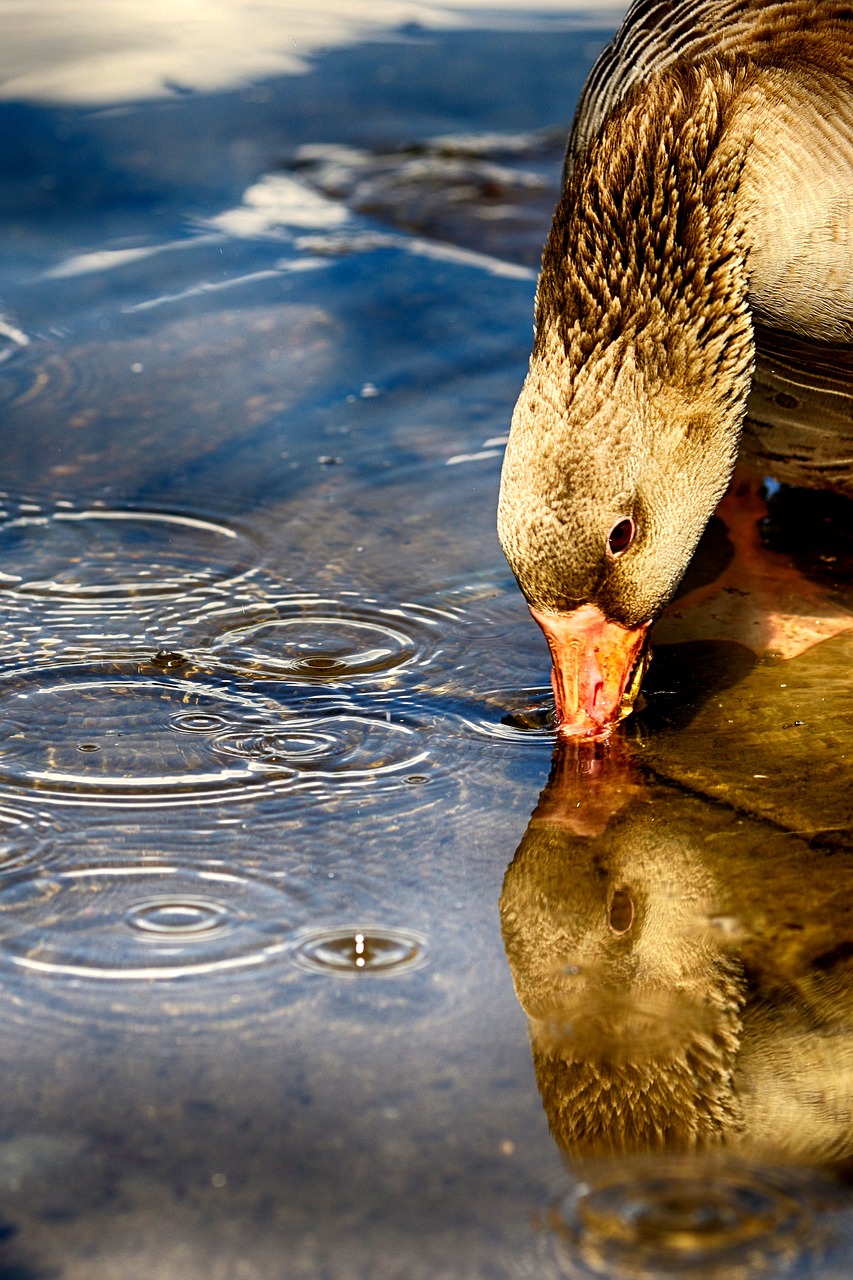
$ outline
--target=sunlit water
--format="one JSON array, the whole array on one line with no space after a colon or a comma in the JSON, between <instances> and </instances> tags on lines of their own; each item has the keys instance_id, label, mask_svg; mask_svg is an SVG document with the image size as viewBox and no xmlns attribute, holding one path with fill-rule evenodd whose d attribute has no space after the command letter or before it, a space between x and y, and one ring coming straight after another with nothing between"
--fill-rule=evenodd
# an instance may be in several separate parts
<instances>
[{"instance_id":1,"label":"sunlit water","mask_svg":"<svg viewBox=\"0 0 853 1280\"><path fill-rule=\"evenodd\" d=\"M722 516L710 529L674 613L660 628L641 703L609 747L556 750L547 653L499 554L493 516L508 418L527 363L536 262L556 192L564 132L584 76L616 15L423 6L210 7L201 23L113 6L92 31L59 7L32 30L6 7L0 341L3 462L0 522L0 998L3 1013L0 1274L17 1280L146 1277L601 1277L847 1275L853 1092L850 742L851 521L845 505L781 492L762 527L764 566L783 586L774 618L754 609Z\"/></svg>"}]
</instances>

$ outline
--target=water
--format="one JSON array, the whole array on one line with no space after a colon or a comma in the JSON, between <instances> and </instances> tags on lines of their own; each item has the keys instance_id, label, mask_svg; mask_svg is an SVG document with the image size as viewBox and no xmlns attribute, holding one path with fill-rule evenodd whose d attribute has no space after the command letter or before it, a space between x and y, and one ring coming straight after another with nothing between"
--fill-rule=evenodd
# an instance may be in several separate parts
<instances>
[{"instance_id":1,"label":"water","mask_svg":"<svg viewBox=\"0 0 853 1280\"><path fill-rule=\"evenodd\" d=\"M767 511L745 499L720 509L671 614L658 626L641 702L608 746L556 748L546 648L510 578L493 532L497 484L509 417L528 359L536 262L557 188L563 137L581 83L618 13L405 4L245 7L231 0L200 14L109 6L92 22L60 4L25 25L3 6L0 391L4 446L0 523L0 1054L0 1277L152 1277L605 1277L846 1275L853 1223L849 1179L853 1099L850 742L851 519L846 503L778 490Z\"/></svg>"}]
</instances>

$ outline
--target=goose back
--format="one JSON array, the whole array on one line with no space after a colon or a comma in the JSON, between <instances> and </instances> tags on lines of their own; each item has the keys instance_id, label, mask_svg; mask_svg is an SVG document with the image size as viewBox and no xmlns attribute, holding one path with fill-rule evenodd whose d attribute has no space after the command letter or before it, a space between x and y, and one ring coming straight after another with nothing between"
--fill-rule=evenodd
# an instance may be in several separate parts
<instances>
[{"instance_id":1,"label":"goose back","mask_svg":"<svg viewBox=\"0 0 853 1280\"><path fill-rule=\"evenodd\" d=\"M581 95L566 149L564 180L610 113L634 87L681 61L746 59L763 70L763 98L746 105L741 128L753 140L743 187L751 218L750 304L756 324L756 367L740 451L747 462L784 482L853 493L853 8L831 0L636 0L617 35L598 58Z\"/></svg>"}]
</instances>

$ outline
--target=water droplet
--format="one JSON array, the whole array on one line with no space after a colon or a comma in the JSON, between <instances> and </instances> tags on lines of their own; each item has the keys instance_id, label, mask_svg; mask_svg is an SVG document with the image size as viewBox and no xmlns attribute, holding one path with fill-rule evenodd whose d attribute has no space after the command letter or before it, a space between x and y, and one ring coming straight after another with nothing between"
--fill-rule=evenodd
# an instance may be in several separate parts
<instances>
[{"instance_id":1,"label":"water droplet","mask_svg":"<svg viewBox=\"0 0 853 1280\"><path fill-rule=\"evenodd\" d=\"M426 950L424 941L416 935L390 930L352 928L348 929L319 931L305 936L294 951L293 957L297 964L312 971L347 974L370 973L382 974L420 966L426 961Z\"/></svg>"},{"instance_id":2,"label":"water droplet","mask_svg":"<svg viewBox=\"0 0 853 1280\"><path fill-rule=\"evenodd\" d=\"M284 953L291 927L292 902L281 888L235 873L162 864L89 866L49 874L23 873L0 881L0 910L3 922L0 956L18 967L46 974L114 980L163 979L256 967Z\"/></svg>"}]
</instances>

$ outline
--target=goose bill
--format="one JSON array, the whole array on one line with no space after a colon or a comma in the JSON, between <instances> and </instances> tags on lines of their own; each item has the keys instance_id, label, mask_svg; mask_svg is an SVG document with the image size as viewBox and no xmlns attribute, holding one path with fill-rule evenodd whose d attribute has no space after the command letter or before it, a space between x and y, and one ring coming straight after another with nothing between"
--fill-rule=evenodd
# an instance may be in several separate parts
<instances>
[{"instance_id":1,"label":"goose bill","mask_svg":"<svg viewBox=\"0 0 853 1280\"><path fill-rule=\"evenodd\" d=\"M608 620L596 606L588 604L567 614L540 611L529 605L531 614L546 636L553 663L551 679L555 697L558 731L569 737L604 737L632 709L650 653L645 648L650 622L629 628Z\"/></svg>"}]
</instances>

